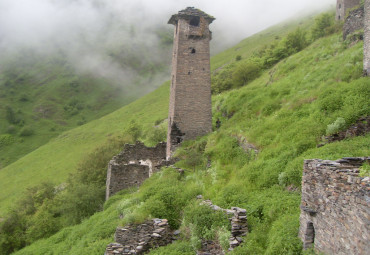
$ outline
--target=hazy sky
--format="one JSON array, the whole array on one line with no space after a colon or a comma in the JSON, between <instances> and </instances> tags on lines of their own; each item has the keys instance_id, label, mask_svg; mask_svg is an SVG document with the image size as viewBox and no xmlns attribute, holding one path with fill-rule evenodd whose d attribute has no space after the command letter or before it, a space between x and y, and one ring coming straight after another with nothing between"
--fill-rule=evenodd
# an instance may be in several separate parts
<instances>
[{"instance_id":1,"label":"hazy sky","mask_svg":"<svg viewBox=\"0 0 370 255\"><path fill-rule=\"evenodd\" d=\"M307 10L322 9L335 4L336 0L0 0L0 40L5 40L9 42L25 44L42 43L53 37L69 36L74 33L78 33L82 30L95 33L111 19L118 23L130 22L143 27L148 27L158 24L165 24L171 15L188 6L195 6L216 17L216 21L212 24L211 29L220 33L224 33L227 40L233 42L241 39L271 25Z\"/></svg>"}]
</instances>

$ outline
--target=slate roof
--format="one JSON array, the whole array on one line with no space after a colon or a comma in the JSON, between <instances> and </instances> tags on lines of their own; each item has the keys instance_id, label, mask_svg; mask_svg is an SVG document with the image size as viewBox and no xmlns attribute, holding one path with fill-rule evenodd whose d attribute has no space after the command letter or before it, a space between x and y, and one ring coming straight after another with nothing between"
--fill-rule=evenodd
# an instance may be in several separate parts
<instances>
[{"instance_id":1,"label":"slate roof","mask_svg":"<svg viewBox=\"0 0 370 255\"><path fill-rule=\"evenodd\" d=\"M172 16L168 22L168 24L171 24L176 25L177 21L181 18L185 18L186 19L190 17L202 17L206 19L209 23L209 24L213 22L215 19L213 16L209 15L202 11L193 7L187 7L187 8L178 12L178 14L176 14L172 15Z\"/></svg>"}]
</instances>

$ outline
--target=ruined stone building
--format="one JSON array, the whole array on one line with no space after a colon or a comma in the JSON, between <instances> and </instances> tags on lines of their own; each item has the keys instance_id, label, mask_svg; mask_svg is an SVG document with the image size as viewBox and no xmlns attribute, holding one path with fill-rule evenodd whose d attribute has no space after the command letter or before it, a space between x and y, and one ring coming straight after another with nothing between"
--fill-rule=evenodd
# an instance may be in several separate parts
<instances>
[{"instance_id":1,"label":"ruined stone building","mask_svg":"<svg viewBox=\"0 0 370 255\"><path fill-rule=\"evenodd\" d=\"M370 73L370 0L365 0L364 9L364 74L368 75L369 77Z\"/></svg>"},{"instance_id":2,"label":"ruined stone building","mask_svg":"<svg viewBox=\"0 0 370 255\"><path fill-rule=\"evenodd\" d=\"M183 140L192 139L209 133L212 129L211 89L210 60L210 48L209 43L212 37L209 25L214 21L213 17L195 8L189 7L173 15L167 23L175 25L174 34L174 40L172 64L172 70L168 124L167 145L167 159L169 159L176 148Z\"/></svg>"},{"instance_id":3,"label":"ruined stone building","mask_svg":"<svg viewBox=\"0 0 370 255\"><path fill-rule=\"evenodd\" d=\"M155 147L147 147L142 143L138 142L135 144L126 144L122 152L117 155L109 162L108 167L106 185L106 199L107 199L114 194L124 189L132 187L138 187L148 178L154 173L160 170L161 167L167 164L166 158L166 143L160 143Z\"/></svg>"},{"instance_id":4,"label":"ruined stone building","mask_svg":"<svg viewBox=\"0 0 370 255\"><path fill-rule=\"evenodd\" d=\"M345 158L335 161L313 159L315 160L305 160L303 173L300 224L299 236L303 242L304 249L313 247L317 251L324 254L351 255L369 254L370 248L370 177L359 177L359 169L362 164L366 162L370 162L370 157L365 158Z\"/></svg>"},{"instance_id":5,"label":"ruined stone building","mask_svg":"<svg viewBox=\"0 0 370 255\"><path fill-rule=\"evenodd\" d=\"M360 0L337 0L336 13L336 20L345 20L347 13L348 10L357 6L360 4Z\"/></svg>"}]
</instances>

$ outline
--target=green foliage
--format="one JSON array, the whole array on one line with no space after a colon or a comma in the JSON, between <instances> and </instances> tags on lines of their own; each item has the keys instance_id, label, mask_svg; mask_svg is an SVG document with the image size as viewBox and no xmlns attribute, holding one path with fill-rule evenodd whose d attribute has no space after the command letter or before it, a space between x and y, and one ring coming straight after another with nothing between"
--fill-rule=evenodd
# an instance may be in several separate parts
<instances>
[{"instance_id":1,"label":"green foliage","mask_svg":"<svg viewBox=\"0 0 370 255\"><path fill-rule=\"evenodd\" d=\"M131 136L133 141L137 141L142 135L143 133L142 126L133 119L132 119L129 124L127 128L126 128L124 132L129 135Z\"/></svg>"},{"instance_id":2,"label":"green foliage","mask_svg":"<svg viewBox=\"0 0 370 255\"><path fill-rule=\"evenodd\" d=\"M362 177L369 177L370 175L370 164L369 162L365 162L360 168L360 173L358 174Z\"/></svg>"},{"instance_id":3,"label":"green foliage","mask_svg":"<svg viewBox=\"0 0 370 255\"><path fill-rule=\"evenodd\" d=\"M331 13L324 13L315 18L315 23L311 31L311 36L313 40L316 40L322 37L327 36L335 32L336 32L337 28L336 29L334 15Z\"/></svg>"},{"instance_id":4,"label":"green foliage","mask_svg":"<svg viewBox=\"0 0 370 255\"><path fill-rule=\"evenodd\" d=\"M234 70L232 74L232 80L235 87L239 87L245 85L250 82L257 78L260 75L261 71L261 67L257 64L252 62L244 61L238 65Z\"/></svg>"},{"instance_id":5,"label":"green foliage","mask_svg":"<svg viewBox=\"0 0 370 255\"><path fill-rule=\"evenodd\" d=\"M191 203L185 208L184 213L184 223L182 228L187 228L189 229L194 248L199 248L199 242L202 240L216 240L217 234L222 232L221 237L224 247L225 245L224 241L225 237L223 232L230 234L230 224L227 216L224 212L220 211L215 211L209 207L205 205L199 205L199 200Z\"/></svg>"},{"instance_id":6,"label":"green foliage","mask_svg":"<svg viewBox=\"0 0 370 255\"><path fill-rule=\"evenodd\" d=\"M346 127L346 123L344 118L340 117L338 117L334 123L328 125L326 131L326 135L331 135L337 133L342 130Z\"/></svg>"},{"instance_id":7,"label":"green foliage","mask_svg":"<svg viewBox=\"0 0 370 255\"><path fill-rule=\"evenodd\" d=\"M20 132L20 136L25 137L34 135L35 132L33 128L29 126L26 126L22 128Z\"/></svg>"},{"instance_id":8,"label":"green foliage","mask_svg":"<svg viewBox=\"0 0 370 255\"><path fill-rule=\"evenodd\" d=\"M0 137L0 147L12 144L15 140L13 135L7 134L1 134Z\"/></svg>"},{"instance_id":9,"label":"green foliage","mask_svg":"<svg viewBox=\"0 0 370 255\"><path fill-rule=\"evenodd\" d=\"M32 243L39 239L48 237L55 233L64 227L81 223L83 219L85 219L97 212L102 210L105 199L105 190L107 162L111 159L112 155L117 154L127 140L119 137L109 139L107 143L99 147L80 162L78 170L70 176L66 183L56 188L50 183L45 183L28 189L21 200L17 202L16 207L6 215L5 220L0 226L0 232L4 241L0 241L0 252L13 251ZM11 228L9 225L14 221L14 217L17 217L20 223ZM17 239L9 243L10 238Z\"/></svg>"},{"instance_id":10,"label":"green foliage","mask_svg":"<svg viewBox=\"0 0 370 255\"><path fill-rule=\"evenodd\" d=\"M165 127L161 126L157 127L154 127L146 132L146 139L149 144L153 146L154 146L160 142L162 142L166 141L166 139L167 131Z\"/></svg>"},{"instance_id":11,"label":"green foliage","mask_svg":"<svg viewBox=\"0 0 370 255\"><path fill-rule=\"evenodd\" d=\"M171 255L193 255L194 253L194 251L191 245L188 241L179 240L174 242L173 243L166 246L151 250L150 253L152 255L164 255L162 254Z\"/></svg>"}]
</instances>

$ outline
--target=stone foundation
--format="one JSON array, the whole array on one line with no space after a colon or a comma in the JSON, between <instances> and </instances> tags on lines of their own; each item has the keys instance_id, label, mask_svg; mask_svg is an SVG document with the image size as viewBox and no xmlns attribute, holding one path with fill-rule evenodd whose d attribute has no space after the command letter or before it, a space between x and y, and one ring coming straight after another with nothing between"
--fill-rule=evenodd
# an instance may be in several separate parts
<instances>
[{"instance_id":1,"label":"stone foundation","mask_svg":"<svg viewBox=\"0 0 370 255\"><path fill-rule=\"evenodd\" d=\"M369 206L370 200L370 177L363 178L359 176L359 167L366 162L370 162L370 157L366 158L344 158L336 161L322 160L317 159L311 160L305 160L302 183L302 194L299 236L303 242L304 249L312 247L317 251L326 254L335 254L339 255L343 254L367 254L370 250L370 210Z\"/></svg>"}]
</instances>

